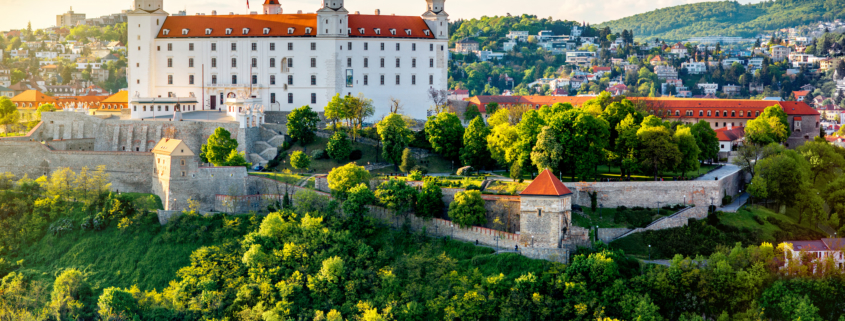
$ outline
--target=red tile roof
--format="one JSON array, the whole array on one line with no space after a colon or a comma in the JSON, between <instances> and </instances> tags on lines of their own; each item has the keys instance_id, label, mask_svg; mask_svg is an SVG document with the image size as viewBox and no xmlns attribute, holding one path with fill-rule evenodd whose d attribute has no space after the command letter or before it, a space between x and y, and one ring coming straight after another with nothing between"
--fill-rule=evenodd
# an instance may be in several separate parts
<instances>
[{"instance_id":1,"label":"red tile roof","mask_svg":"<svg viewBox=\"0 0 845 321\"><path fill-rule=\"evenodd\" d=\"M745 130L743 126L733 127L730 131L727 127L723 127L715 130L717 135L718 141L735 141L743 138L745 134Z\"/></svg>"},{"instance_id":2,"label":"red tile roof","mask_svg":"<svg viewBox=\"0 0 845 321\"><path fill-rule=\"evenodd\" d=\"M281 4L277 1L279 0L266 0L264 3L264 5L270 5L273 4L271 5Z\"/></svg>"},{"instance_id":3,"label":"red tile roof","mask_svg":"<svg viewBox=\"0 0 845 321\"><path fill-rule=\"evenodd\" d=\"M279 14L277 15L226 15L204 16L171 16L167 17L157 38L209 38L232 37L315 37L317 33L317 14ZM406 38L421 38L434 39L434 35L421 17L408 16L365 15L349 14L350 37ZM230 35L226 34L226 28L232 29ZM268 33L264 35L264 28L270 28ZM311 28L311 33L306 33L306 28ZM212 30L210 34L206 34L207 28ZM187 34L183 34L183 29L188 29ZM242 33L244 29L248 29L247 34ZM169 30L168 35L164 34L164 30ZM380 34L376 34L376 29L380 29ZM395 36L390 30L395 28ZM425 31L429 31L429 35L425 35ZM289 28L294 28L291 34ZM410 30L410 36L406 30Z\"/></svg>"},{"instance_id":4,"label":"red tile roof","mask_svg":"<svg viewBox=\"0 0 845 321\"><path fill-rule=\"evenodd\" d=\"M793 91L793 94L796 98L800 96L806 96L811 92L809 91Z\"/></svg>"},{"instance_id":5,"label":"red tile roof","mask_svg":"<svg viewBox=\"0 0 845 321\"><path fill-rule=\"evenodd\" d=\"M556 177L552 174L550 170L546 169L524 190L519 194L521 195L552 196L562 196L572 194L572 192Z\"/></svg>"}]
</instances>

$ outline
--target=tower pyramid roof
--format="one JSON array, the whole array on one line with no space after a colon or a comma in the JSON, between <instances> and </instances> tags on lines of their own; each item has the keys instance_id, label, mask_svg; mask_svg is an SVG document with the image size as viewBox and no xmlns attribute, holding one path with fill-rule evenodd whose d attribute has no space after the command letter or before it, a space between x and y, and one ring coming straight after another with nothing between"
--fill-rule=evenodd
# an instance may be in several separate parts
<instances>
[{"instance_id":1,"label":"tower pyramid roof","mask_svg":"<svg viewBox=\"0 0 845 321\"><path fill-rule=\"evenodd\" d=\"M561 196L573 194L556 176L552 174L550 170L546 169L524 190L519 194L521 195L532 196L530 195L539 196Z\"/></svg>"}]
</instances>

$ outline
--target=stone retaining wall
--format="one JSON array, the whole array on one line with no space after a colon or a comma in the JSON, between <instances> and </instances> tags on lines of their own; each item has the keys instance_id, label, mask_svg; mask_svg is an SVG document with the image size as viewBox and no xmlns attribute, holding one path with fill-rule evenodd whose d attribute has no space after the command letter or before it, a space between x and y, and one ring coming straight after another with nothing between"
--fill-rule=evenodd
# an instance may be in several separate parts
<instances>
[{"instance_id":1,"label":"stone retaining wall","mask_svg":"<svg viewBox=\"0 0 845 321\"><path fill-rule=\"evenodd\" d=\"M609 243L614 240L632 231L634 229L624 228L599 228L598 231L598 239L605 243Z\"/></svg>"},{"instance_id":2,"label":"stone retaining wall","mask_svg":"<svg viewBox=\"0 0 845 321\"><path fill-rule=\"evenodd\" d=\"M545 260L564 264L568 264L570 254L570 250L565 248L521 248L519 251L521 255L529 258Z\"/></svg>"},{"instance_id":3,"label":"stone retaining wall","mask_svg":"<svg viewBox=\"0 0 845 321\"><path fill-rule=\"evenodd\" d=\"M47 146L54 150L67 151L94 151L95 142L95 138L83 138L81 139L76 139L60 140L50 141L46 142Z\"/></svg>"}]
</instances>

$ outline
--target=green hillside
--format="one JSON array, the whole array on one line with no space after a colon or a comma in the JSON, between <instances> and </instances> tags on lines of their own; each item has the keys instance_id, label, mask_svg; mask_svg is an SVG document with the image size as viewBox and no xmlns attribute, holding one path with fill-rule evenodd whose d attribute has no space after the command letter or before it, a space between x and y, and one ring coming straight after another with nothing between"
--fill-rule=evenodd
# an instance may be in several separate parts
<instances>
[{"instance_id":1,"label":"green hillside","mask_svg":"<svg viewBox=\"0 0 845 321\"><path fill-rule=\"evenodd\" d=\"M777 29L793 27L823 20L830 20L845 17L845 0L779 0L745 5L730 1L696 3L665 8L604 23L597 27L609 27L615 32L620 32L625 29L632 30L637 39L660 39L679 41L698 36L712 36L717 35L730 36L753 37L760 33Z\"/></svg>"}]
</instances>

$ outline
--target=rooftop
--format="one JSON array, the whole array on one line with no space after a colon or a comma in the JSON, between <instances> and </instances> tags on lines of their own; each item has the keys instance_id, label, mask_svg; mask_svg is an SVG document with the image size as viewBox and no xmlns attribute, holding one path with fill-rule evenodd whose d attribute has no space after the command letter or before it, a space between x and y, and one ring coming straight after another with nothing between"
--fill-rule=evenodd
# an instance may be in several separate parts
<instances>
[{"instance_id":1,"label":"rooftop","mask_svg":"<svg viewBox=\"0 0 845 321\"><path fill-rule=\"evenodd\" d=\"M554 175L553 175L549 169L546 169L524 190L519 195L536 196L560 196L569 195L573 193Z\"/></svg>"}]
</instances>

